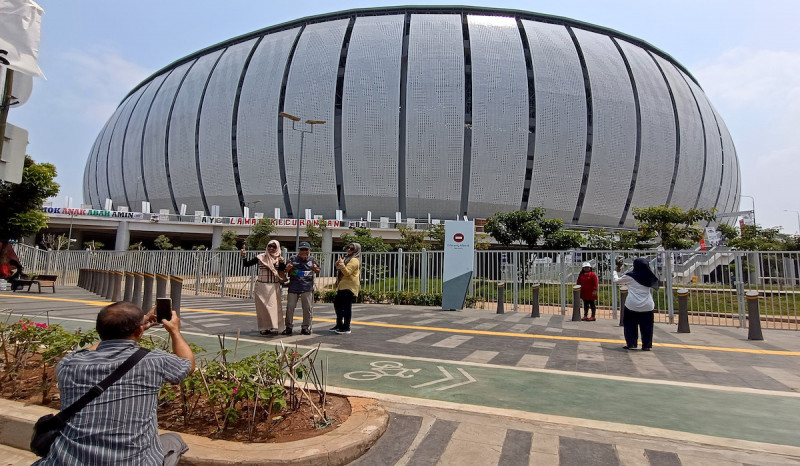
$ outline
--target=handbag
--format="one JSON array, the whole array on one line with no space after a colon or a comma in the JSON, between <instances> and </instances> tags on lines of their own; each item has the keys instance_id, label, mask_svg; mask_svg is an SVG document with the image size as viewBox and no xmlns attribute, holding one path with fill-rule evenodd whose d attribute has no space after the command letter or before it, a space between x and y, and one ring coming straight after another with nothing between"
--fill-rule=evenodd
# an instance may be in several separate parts
<instances>
[{"instance_id":1,"label":"handbag","mask_svg":"<svg viewBox=\"0 0 800 466\"><path fill-rule=\"evenodd\" d=\"M34 426L34 430L30 444L30 450L41 457L47 456L53 443L59 436L68 419L78 412L93 400L99 396L126 373L150 351L144 348L139 348L115 370L101 382L94 386L84 395L68 407L55 414L48 414L38 419Z\"/></svg>"}]
</instances>

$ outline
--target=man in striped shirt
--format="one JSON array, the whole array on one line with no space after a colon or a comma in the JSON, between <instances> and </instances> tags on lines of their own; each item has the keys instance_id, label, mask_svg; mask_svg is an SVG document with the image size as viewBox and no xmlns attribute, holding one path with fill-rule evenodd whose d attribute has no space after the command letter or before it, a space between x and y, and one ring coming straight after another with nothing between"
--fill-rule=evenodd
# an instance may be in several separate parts
<instances>
[{"instance_id":1,"label":"man in striped shirt","mask_svg":"<svg viewBox=\"0 0 800 466\"><path fill-rule=\"evenodd\" d=\"M185 445L175 433L159 439L157 423L157 397L163 382L179 383L195 368L194 355L181 333L178 315L173 310L171 319L160 322L171 337L173 354L158 350L151 351L119 380L70 419L52 446L49 455L33 464L42 465L70 464L93 465L149 465L176 464L179 456L186 450ZM138 344L145 330L157 324L153 310L145 314L136 306L127 302L117 302L103 308L98 315L96 325L101 342L93 348L77 351L63 358L55 369L63 407L69 406L112 372L138 349Z\"/></svg>"}]
</instances>

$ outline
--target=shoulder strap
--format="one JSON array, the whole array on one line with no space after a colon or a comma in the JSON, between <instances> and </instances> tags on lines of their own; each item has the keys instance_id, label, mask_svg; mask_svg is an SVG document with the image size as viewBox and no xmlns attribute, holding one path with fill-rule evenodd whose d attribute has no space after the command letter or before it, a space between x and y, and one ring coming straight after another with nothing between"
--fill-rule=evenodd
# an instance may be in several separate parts
<instances>
[{"instance_id":1,"label":"shoulder strap","mask_svg":"<svg viewBox=\"0 0 800 466\"><path fill-rule=\"evenodd\" d=\"M144 348L139 348L115 370L103 380L92 388L80 398L68 407L60 412L56 415L63 423L100 395L114 383L117 381L147 354L150 351Z\"/></svg>"}]
</instances>

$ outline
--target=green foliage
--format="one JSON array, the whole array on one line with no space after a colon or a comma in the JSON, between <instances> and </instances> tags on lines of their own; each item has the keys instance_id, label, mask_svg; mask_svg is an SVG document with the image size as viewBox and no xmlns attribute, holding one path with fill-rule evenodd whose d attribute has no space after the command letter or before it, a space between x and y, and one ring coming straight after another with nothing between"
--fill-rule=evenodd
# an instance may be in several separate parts
<instances>
[{"instance_id":1,"label":"green foliage","mask_svg":"<svg viewBox=\"0 0 800 466\"><path fill-rule=\"evenodd\" d=\"M385 243L384 242L382 237L378 236L372 236L370 229L359 228L355 228L352 234L345 233L341 235L341 239L345 245L355 242L360 244L362 248L362 252L386 252L391 250L391 246Z\"/></svg>"},{"instance_id":2,"label":"green foliage","mask_svg":"<svg viewBox=\"0 0 800 466\"><path fill-rule=\"evenodd\" d=\"M305 231L308 241L311 246L313 250L320 250L322 246L322 242L324 233L327 229L327 221L322 217L319 221L319 225L315 225L312 223L307 223Z\"/></svg>"},{"instance_id":3,"label":"green foliage","mask_svg":"<svg viewBox=\"0 0 800 466\"><path fill-rule=\"evenodd\" d=\"M157 237L154 241L156 247L161 250L168 250L173 248L173 244L171 242L170 238L162 234Z\"/></svg>"},{"instance_id":4,"label":"green foliage","mask_svg":"<svg viewBox=\"0 0 800 466\"><path fill-rule=\"evenodd\" d=\"M576 231L557 229L551 233L547 234L544 241L543 249L561 250L565 250L580 247L583 239L582 235ZM557 218L557 222L561 222L561 220Z\"/></svg>"},{"instance_id":5,"label":"green foliage","mask_svg":"<svg viewBox=\"0 0 800 466\"><path fill-rule=\"evenodd\" d=\"M84 242L83 244L83 248L86 249L94 250L98 250L102 249L105 245L104 243L97 241L91 240L93 241Z\"/></svg>"},{"instance_id":6,"label":"green foliage","mask_svg":"<svg viewBox=\"0 0 800 466\"><path fill-rule=\"evenodd\" d=\"M263 220L253 225L251 232L245 241L245 243L248 249L259 250L264 250L271 239L271 236L276 230L275 226L270 222L262 219ZM233 243L235 248L235 238ZM221 244L220 249L223 249Z\"/></svg>"},{"instance_id":7,"label":"green foliage","mask_svg":"<svg viewBox=\"0 0 800 466\"><path fill-rule=\"evenodd\" d=\"M237 250L237 233L233 230L224 230L221 235L221 241L220 245L216 250Z\"/></svg>"},{"instance_id":8,"label":"green foliage","mask_svg":"<svg viewBox=\"0 0 800 466\"><path fill-rule=\"evenodd\" d=\"M505 213L501 212L496 213L490 216L483 230L502 245L507 246L516 243L521 243L530 248L536 248L539 242L543 239L543 247L547 249L567 249L580 246L583 239L579 233L564 230L562 219L544 219L545 209L538 207L528 211L518 211Z\"/></svg>"},{"instance_id":9,"label":"green foliage","mask_svg":"<svg viewBox=\"0 0 800 466\"><path fill-rule=\"evenodd\" d=\"M146 249L144 246L142 241L139 242L130 244L128 248L128 250L136 250L141 251Z\"/></svg>"},{"instance_id":10,"label":"green foliage","mask_svg":"<svg viewBox=\"0 0 800 466\"><path fill-rule=\"evenodd\" d=\"M418 252L425 248L427 244L424 239L426 235L426 231L416 230L407 226L400 225L398 228L401 238L397 246L407 252Z\"/></svg>"},{"instance_id":11,"label":"green foliage","mask_svg":"<svg viewBox=\"0 0 800 466\"><path fill-rule=\"evenodd\" d=\"M15 184L0 180L0 240L17 239L35 234L47 225L47 216L39 210L46 199L57 195L61 186L54 181L57 174L55 166L48 163L35 163L30 157L26 155L21 183Z\"/></svg>"},{"instance_id":12,"label":"green foliage","mask_svg":"<svg viewBox=\"0 0 800 466\"><path fill-rule=\"evenodd\" d=\"M714 221L716 209L690 209L685 211L677 206L662 205L645 208L633 208L633 215L637 222L641 236L651 241L656 241L666 249L688 249L702 237L703 230L697 223L701 221Z\"/></svg>"},{"instance_id":13,"label":"green foliage","mask_svg":"<svg viewBox=\"0 0 800 466\"><path fill-rule=\"evenodd\" d=\"M433 224L427 231L427 236L429 237L431 250L443 250L444 246L445 236L445 229L443 224Z\"/></svg>"},{"instance_id":14,"label":"green foliage","mask_svg":"<svg viewBox=\"0 0 800 466\"><path fill-rule=\"evenodd\" d=\"M757 225L744 225L738 237L728 240L728 246L735 250L758 251L777 251L784 250L785 246L779 227L771 228L763 228Z\"/></svg>"},{"instance_id":15,"label":"green foliage","mask_svg":"<svg viewBox=\"0 0 800 466\"><path fill-rule=\"evenodd\" d=\"M583 245L588 249L594 249L603 250L612 249L614 242L613 235L609 234L606 229L600 228L602 229L590 229L583 234Z\"/></svg>"},{"instance_id":16,"label":"green foliage","mask_svg":"<svg viewBox=\"0 0 800 466\"><path fill-rule=\"evenodd\" d=\"M720 223L716 228L722 237L724 242L727 242L738 237L739 235L738 229L730 225L724 223Z\"/></svg>"}]
</instances>

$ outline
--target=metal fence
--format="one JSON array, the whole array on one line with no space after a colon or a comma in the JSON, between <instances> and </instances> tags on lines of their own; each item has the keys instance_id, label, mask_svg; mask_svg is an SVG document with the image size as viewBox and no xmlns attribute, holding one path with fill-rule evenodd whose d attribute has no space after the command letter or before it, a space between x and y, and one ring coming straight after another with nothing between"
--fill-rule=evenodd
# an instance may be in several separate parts
<instances>
[{"instance_id":1,"label":"metal fence","mask_svg":"<svg viewBox=\"0 0 800 466\"><path fill-rule=\"evenodd\" d=\"M654 294L658 321L674 323L677 306L677 289L686 288L689 292L689 311L692 323L740 327L746 325L745 291L758 291L763 327L798 330L798 298L800 291L800 252L758 252L715 249L708 251L598 251L584 250L562 251L475 251L473 276L468 293L468 307L491 310L497 309L498 285L504 284L504 309L530 313L533 296L533 285L538 285L540 313L567 314L573 305L572 289L583 262L589 262L599 277L598 317L617 318L619 307L619 289L613 282L613 267L618 258L624 262L623 270L629 269L634 258L645 257L662 280L662 287ZM251 297L257 267L244 268L239 251L49 251L18 244L14 248L28 273L58 274L61 285L76 285L79 268L89 268L180 276L185 290L200 295ZM363 300L389 302L402 295L440 295L442 291L443 251L402 252L363 252L361 276ZM314 253L323 270L315 283L321 291L332 288L335 280L333 264L342 253Z\"/></svg>"}]
</instances>

